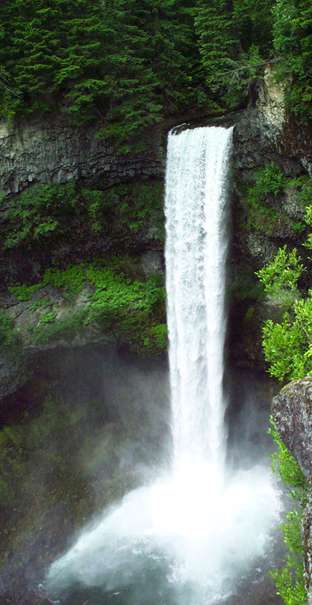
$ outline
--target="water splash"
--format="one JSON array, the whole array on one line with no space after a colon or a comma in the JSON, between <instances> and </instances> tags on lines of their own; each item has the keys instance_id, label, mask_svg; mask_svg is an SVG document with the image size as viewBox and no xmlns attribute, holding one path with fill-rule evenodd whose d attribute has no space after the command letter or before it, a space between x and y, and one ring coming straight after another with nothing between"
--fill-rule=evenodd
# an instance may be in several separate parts
<instances>
[{"instance_id":1,"label":"water splash","mask_svg":"<svg viewBox=\"0 0 312 605\"><path fill-rule=\"evenodd\" d=\"M279 514L280 501L269 470L262 465L232 473L226 469L226 435L224 419L226 404L223 390L224 346L226 328L225 299L225 281L227 246L227 192L232 130L221 128L199 128L169 135L166 183L166 255L173 450L170 468L155 481L129 493L118 506L107 512L92 526L85 529L73 547L50 567L47 583L52 593L61 594L76 583L90 587L101 586L104 591L119 590L130 585L134 578L143 578L149 562L161 561L166 583L173 588L177 605L206 605L226 596L253 561L264 554L270 542L270 531ZM145 602L139 594L135 605Z\"/></svg>"}]
</instances>

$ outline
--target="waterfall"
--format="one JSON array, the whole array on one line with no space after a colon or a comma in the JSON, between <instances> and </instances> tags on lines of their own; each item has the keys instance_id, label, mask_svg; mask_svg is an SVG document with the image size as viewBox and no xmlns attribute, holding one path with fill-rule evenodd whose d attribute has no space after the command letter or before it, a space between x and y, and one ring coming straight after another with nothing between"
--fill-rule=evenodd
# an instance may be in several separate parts
<instances>
[{"instance_id":1,"label":"waterfall","mask_svg":"<svg viewBox=\"0 0 312 605\"><path fill-rule=\"evenodd\" d=\"M179 135L169 133L166 181L166 237L167 311L170 345L169 349L174 469L182 469L207 462L211 465L210 471L220 478L223 472L225 453L225 435L224 422L225 400L223 389L224 343L226 327L225 306L225 270L228 238L227 227L227 188L232 135L232 128L206 127L182 131Z\"/></svg>"},{"instance_id":2,"label":"waterfall","mask_svg":"<svg viewBox=\"0 0 312 605\"><path fill-rule=\"evenodd\" d=\"M280 501L267 460L259 460L259 464L225 470L226 436L224 417L226 401L223 389L224 347L226 328L225 297L226 262L228 241L227 220L228 212L227 193L232 135L232 129L211 127L169 134L166 182L166 267L170 373L173 447L169 468L159 465L157 475L148 476L142 486L130 491L119 503L102 513L97 522L83 529L76 542L66 553L51 565L47 579L48 589L54 597L65 596L78 586L84 590L85 600L89 600L88 590L96 589L100 605L142 605L153 601L170 605L205 605L220 602L232 592L254 564L263 558L270 549L271 530L280 514Z\"/></svg>"}]
</instances>

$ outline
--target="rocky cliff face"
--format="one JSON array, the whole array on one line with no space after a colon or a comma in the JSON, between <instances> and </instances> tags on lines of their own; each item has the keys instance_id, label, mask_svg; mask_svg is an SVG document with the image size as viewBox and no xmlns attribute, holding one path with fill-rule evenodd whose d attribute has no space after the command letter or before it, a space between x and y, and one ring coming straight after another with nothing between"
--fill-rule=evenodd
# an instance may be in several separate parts
<instances>
[{"instance_id":1,"label":"rocky cliff face","mask_svg":"<svg viewBox=\"0 0 312 605\"><path fill-rule=\"evenodd\" d=\"M0 124L0 191L6 194L18 193L35 183L65 183L72 180L81 180L89 184L96 184L100 182L103 188L115 183L142 177L159 176L163 174L163 160L160 153L159 137L158 132L154 130L149 139L149 152L143 155L138 155L121 157L104 141L97 138L96 129L85 127L81 129L72 127L60 118L55 117L44 121L34 120L21 126L9 127L4 123Z\"/></svg>"},{"instance_id":2,"label":"rocky cliff face","mask_svg":"<svg viewBox=\"0 0 312 605\"><path fill-rule=\"evenodd\" d=\"M261 350L261 322L273 312L255 290L257 286L254 272L272 257L281 244L295 241L290 222L300 219L302 210L297 202L295 191L288 191L277 201L275 210L278 216L274 229L269 233L253 220L246 205L246 191L258 169L273 162L281 166L285 174L291 177L304 173L310 156L298 153L298 147L285 136L287 120L283 103L283 90L276 85L269 68L254 105L235 116L234 155L233 236L230 256L231 286L231 351L236 363L254 366L263 365ZM10 128L5 124L0 125L0 190L8 196L0 211L0 225L6 225L6 211L13 197L36 184L62 184L72 181L107 190L122 182L140 182L150 178L163 180L165 151L160 127L149 134L149 152L139 156L119 157L105 141L97 140L95 128L76 129L55 116L46 122L36 121ZM61 266L84 259L116 253L125 240L122 232L115 238L114 226L108 225L100 237L85 234L79 220L73 238L55 242L53 246L41 247L31 250L16 249L9 254L0 252L0 275L4 283L9 273L11 283L40 279L43 270L51 266ZM132 242L122 252L141 256L141 263L147 272L162 270L162 242L153 232L154 214L148 219L144 216L143 227L128 234ZM3 393L19 385L23 375L17 366L3 359L1 369ZM5 306L10 306L12 302L5 297ZM123 203L118 193L116 205ZM81 239L76 237L81 232Z\"/></svg>"},{"instance_id":3,"label":"rocky cliff face","mask_svg":"<svg viewBox=\"0 0 312 605\"><path fill-rule=\"evenodd\" d=\"M312 602L312 377L308 376L305 379L293 382L284 387L279 394L273 400L272 412L274 420L282 438L289 450L298 461L304 473L308 480L310 487L308 502L305 510L303 531L304 535L305 561L306 583L309 595L310 602Z\"/></svg>"}]
</instances>

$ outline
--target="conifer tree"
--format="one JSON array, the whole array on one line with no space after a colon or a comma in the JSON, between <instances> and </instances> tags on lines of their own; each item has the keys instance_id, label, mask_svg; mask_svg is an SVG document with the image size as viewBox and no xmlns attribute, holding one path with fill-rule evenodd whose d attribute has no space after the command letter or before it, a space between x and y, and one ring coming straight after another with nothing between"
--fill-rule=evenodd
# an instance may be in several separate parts
<instances>
[{"instance_id":1,"label":"conifer tree","mask_svg":"<svg viewBox=\"0 0 312 605\"><path fill-rule=\"evenodd\" d=\"M300 120L307 121L311 119L312 115L311 103L312 99L312 4L303 0L277 0L273 12L273 27L274 47L277 58L277 74L280 79L290 84L284 88L289 109L296 114Z\"/></svg>"}]
</instances>

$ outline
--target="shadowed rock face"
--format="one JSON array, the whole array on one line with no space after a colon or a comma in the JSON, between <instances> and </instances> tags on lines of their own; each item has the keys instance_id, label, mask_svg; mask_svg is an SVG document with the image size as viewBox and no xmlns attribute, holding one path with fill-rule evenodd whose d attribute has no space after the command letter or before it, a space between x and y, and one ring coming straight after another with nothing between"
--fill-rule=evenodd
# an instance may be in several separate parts
<instances>
[{"instance_id":1,"label":"shadowed rock face","mask_svg":"<svg viewBox=\"0 0 312 605\"><path fill-rule=\"evenodd\" d=\"M273 399L272 414L277 427L282 438L288 448L298 461L309 482L310 486L308 501L305 511L303 526L304 545L305 553L305 561L306 583L309 595L309 603L312 604L312 375L301 380L292 382L283 388L279 394Z\"/></svg>"},{"instance_id":2,"label":"shadowed rock face","mask_svg":"<svg viewBox=\"0 0 312 605\"><path fill-rule=\"evenodd\" d=\"M21 126L10 127L4 122L0 122L0 154L1 158L0 175L0 190L7 194L18 193L35 183L65 183L72 180L81 180L90 184L101 182L106 187L122 181L151 176L161 176L163 172L163 163L159 153L156 132L153 141L150 137L150 151L144 155L135 155L118 157L113 148L104 141L97 138L96 128L91 127L80 129L74 127L58 116L47 121L35 119Z\"/></svg>"},{"instance_id":3,"label":"shadowed rock face","mask_svg":"<svg viewBox=\"0 0 312 605\"><path fill-rule=\"evenodd\" d=\"M309 376L302 380L292 382L283 388L273 401L273 417L282 438L288 448L298 461L306 477L310 478L312 474L312 376Z\"/></svg>"}]
</instances>

